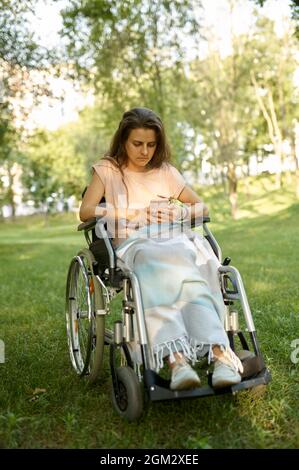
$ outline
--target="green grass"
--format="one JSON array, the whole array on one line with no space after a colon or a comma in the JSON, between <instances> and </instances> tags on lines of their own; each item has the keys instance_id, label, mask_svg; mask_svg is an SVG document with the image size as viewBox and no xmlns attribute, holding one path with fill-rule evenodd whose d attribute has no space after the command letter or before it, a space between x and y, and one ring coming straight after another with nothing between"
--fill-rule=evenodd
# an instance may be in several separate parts
<instances>
[{"instance_id":1,"label":"green grass","mask_svg":"<svg viewBox=\"0 0 299 470\"><path fill-rule=\"evenodd\" d=\"M139 422L128 424L115 414L110 399L110 374L107 361L98 385L91 386L76 376L71 367L67 348L64 313L65 280L70 259L85 242L82 234L76 232L77 221L73 215L50 217L47 223L39 216L21 219L14 223L7 222L0 225L0 246L1 268L0 276L1 316L0 338L5 341L5 363L0 365L0 447L19 448L270 448L299 448L299 442L299 364L293 364L290 358L292 340L299 338L299 204L295 199L292 184L283 190L274 190L272 179L260 178L251 183L249 197L241 186L239 219L232 223L226 198L220 190L210 189L203 194L210 207L213 222L210 226L223 250L223 256L231 256L232 262L241 272L253 314L260 344L273 378L263 395L246 391L233 396L224 395L212 398L152 404Z\"/></svg>"}]
</instances>

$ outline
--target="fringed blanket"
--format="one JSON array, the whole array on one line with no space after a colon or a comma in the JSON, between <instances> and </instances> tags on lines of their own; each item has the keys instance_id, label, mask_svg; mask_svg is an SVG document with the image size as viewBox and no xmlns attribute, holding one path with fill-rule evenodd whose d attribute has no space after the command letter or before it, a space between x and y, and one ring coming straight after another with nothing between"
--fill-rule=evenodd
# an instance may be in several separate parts
<instances>
[{"instance_id":1,"label":"fringed blanket","mask_svg":"<svg viewBox=\"0 0 299 470\"><path fill-rule=\"evenodd\" d=\"M118 264L134 272L138 278L140 285L148 335L153 362L157 372L163 365L163 358L169 355L170 361L174 360L173 352L181 352L194 364L199 357L209 353L209 361L212 357L212 345L218 344L222 348L228 347L228 338L224 329L225 308L219 283L218 268L220 264L206 239L190 230L181 234L179 225L171 237L152 236L149 238L146 228L140 230L119 246L116 252L118 259ZM141 362L136 342L130 345L134 351L134 358L137 362Z\"/></svg>"}]
</instances>

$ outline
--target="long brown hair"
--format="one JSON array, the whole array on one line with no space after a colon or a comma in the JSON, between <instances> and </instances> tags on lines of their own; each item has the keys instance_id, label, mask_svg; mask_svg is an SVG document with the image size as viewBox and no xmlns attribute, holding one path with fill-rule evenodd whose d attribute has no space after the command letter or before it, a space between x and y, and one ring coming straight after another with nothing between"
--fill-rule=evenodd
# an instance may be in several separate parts
<instances>
[{"instance_id":1,"label":"long brown hair","mask_svg":"<svg viewBox=\"0 0 299 470\"><path fill-rule=\"evenodd\" d=\"M157 139L157 144L154 155L148 164L148 168L160 168L163 162L168 162L171 157L170 149L166 137L163 123L162 122L158 115L148 108L140 107L134 108L124 113L120 122L119 126L112 139L109 151L104 158L108 158L110 161L114 161L121 170L126 165L128 158L127 153L125 148L125 144L130 134L131 130L139 128L151 129L155 131Z\"/></svg>"}]
</instances>

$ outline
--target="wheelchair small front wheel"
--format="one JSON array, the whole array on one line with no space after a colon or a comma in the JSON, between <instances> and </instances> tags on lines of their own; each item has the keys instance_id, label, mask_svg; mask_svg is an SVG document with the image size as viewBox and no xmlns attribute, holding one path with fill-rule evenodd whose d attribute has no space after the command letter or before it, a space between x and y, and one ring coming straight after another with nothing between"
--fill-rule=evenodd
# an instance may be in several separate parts
<instances>
[{"instance_id":1,"label":"wheelchair small front wheel","mask_svg":"<svg viewBox=\"0 0 299 470\"><path fill-rule=\"evenodd\" d=\"M136 374L132 368L127 366L119 367L115 371L118 384L117 390L112 386L112 400L114 408L120 416L131 422L137 420L142 415L143 409L143 397L141 387Z\"/></svg>"},{"instance_id":2,"label":"wheelchair small front wheel","mask_svg":"<svg viewBox=\"0 0 299 470\"><path fill-rule=\"evenodd\" d=\"M68 343L71 361L76 372L81 376L87 375L89 380L93 382L96 378L101 368L103 356L104 340L104 315L96 316L97 309L103 307L97 305L101 296L97 290L101 288L96 285L97 281L94 277L92 269L93 255L89 250L83 249L72 260L68 272L66 294L66 316Z\"/></svg>"}]
</instances>

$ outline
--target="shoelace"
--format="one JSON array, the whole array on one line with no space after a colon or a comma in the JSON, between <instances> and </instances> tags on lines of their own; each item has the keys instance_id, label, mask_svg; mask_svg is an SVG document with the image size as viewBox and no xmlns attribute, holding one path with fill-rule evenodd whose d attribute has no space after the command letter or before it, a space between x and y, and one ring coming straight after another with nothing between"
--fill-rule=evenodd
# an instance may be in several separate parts
<instances>
[{"instance_id":1,"label":"shoelace","mask_svg":"<svg viewBox=\"0 0 299 470\"><path fill-rule=\"evenodd\" d=\"M236 371L240 371L242 373L244 369L241 361L238 357L230 347L228 347L219 358L217 358L220 362L227 363L235 368Z\"/></svg>"}]
</instances>

